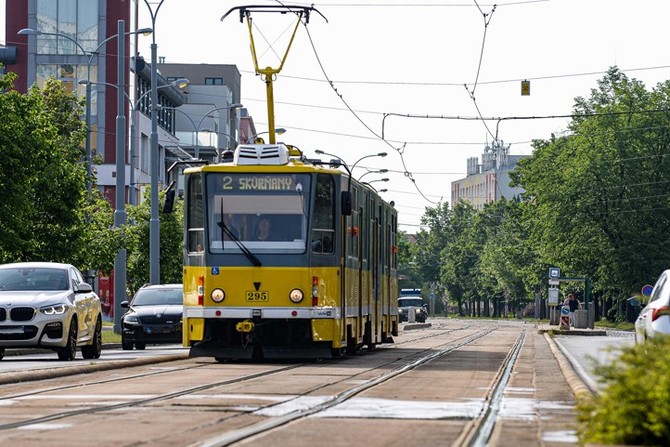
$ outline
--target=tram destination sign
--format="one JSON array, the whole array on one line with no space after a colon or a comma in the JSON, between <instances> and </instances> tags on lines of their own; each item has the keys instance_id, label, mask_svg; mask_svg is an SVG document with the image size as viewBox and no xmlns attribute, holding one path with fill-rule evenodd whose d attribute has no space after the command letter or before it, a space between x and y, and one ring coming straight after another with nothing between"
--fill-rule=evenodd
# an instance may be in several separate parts
<instances>
[{"instance_id":1,"label":"tram destination sign","mask_svg":"<svg viewBox=\"0 0 670 447\"><path fill-rule=\"evenodd\" d=\"M223 190L246 191L288 191L295 190L295 180L293 175L257 175L226 175L222 177L220 186Z\"/></svg>"}]
</instances>

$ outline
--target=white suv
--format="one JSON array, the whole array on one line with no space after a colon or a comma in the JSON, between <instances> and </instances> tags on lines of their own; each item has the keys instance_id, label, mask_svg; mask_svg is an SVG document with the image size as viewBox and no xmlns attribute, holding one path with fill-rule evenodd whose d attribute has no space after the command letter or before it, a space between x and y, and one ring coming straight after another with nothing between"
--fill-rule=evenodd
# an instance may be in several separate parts
<instances>
[{"instance_id":1,"label":"white suv","mask_svg":"<svg viewBox=\"0 0 670 447\"><path fill-rule=\"evenodd\" d=\"M44 348L56 350L60 360L74 360L78 346L84 359L95 359L100 357L102 345L101 333L102 329L101 304L99 298L86 281L80 271L70 264L43 262L27 262L0 265L0 360L4 356L6 348Z\"/></svg>"}]
</instances>

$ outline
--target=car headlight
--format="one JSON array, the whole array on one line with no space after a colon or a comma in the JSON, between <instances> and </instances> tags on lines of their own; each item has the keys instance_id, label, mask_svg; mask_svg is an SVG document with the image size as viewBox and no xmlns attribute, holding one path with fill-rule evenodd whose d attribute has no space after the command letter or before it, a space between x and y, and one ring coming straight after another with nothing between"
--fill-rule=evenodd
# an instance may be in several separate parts
<instances>
[{"instance_id":1,"label":"car headlight","mask_svg":"<svg viewBox=\"0 0 670 447\"><path fill-rule=\"evenodd\" d=\"M69 307L65 304L56 304L54 305L44 306L40 308L40 312L46 315L61 315L65 313Z\"/></svg>"},{"instance_id":2,"label":"car headlight","mask_svg":"<svg viewBox=\"0 0 670 447\"><path fill-rule=\"evenodd\" d=\"M131 323L135 324L139 323L139 319L138 319L137 315L126 315L124 318L124 322L127 323Z\"/></svg>"},{"instance_id":3,"label":"car headlight","mask_svg":"<svg viewBox=\"0 0 670 447\"><path fill-rule=\"evenodd\" d=\"M398 309L399 314L403 314L404 312L404 310L402 309Z\"/></svg>"}]
</instances>

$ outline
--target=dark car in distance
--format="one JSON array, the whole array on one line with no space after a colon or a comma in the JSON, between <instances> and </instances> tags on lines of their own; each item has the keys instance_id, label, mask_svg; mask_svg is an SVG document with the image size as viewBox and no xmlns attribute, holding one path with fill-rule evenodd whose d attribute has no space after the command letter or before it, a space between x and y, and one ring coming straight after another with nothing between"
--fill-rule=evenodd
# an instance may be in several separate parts
<instances>
[{"instance_id":1,"label":"dark car in distance","mask_svg":"<svg viewBox=\"0 0 670 447\"><path fill-rule=\"evenodd\" d=\"M180 343L182 339L183 291L183 284L163 284L161 285L145 285L138 290L130 302L126 301L121 302L121 307L127 309L122 318L122 348L127 351L135 348L141 350L148 344Z\"/></svg>"}]
</instances>

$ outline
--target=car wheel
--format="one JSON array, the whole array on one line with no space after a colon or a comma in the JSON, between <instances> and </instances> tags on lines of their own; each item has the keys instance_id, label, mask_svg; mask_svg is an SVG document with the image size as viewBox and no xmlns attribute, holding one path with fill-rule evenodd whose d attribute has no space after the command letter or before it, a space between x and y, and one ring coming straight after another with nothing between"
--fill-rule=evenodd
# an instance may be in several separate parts
<instances>
[{"instance_id":1,"label":"car wheel","mask_svg":"<svg viewBox=\"0 0 670 447\"><path fill-rule=\"evenodd\" d=\"M1 361L4 357L5 352L5 348L0 348L0 359Z\"/></svg>"},{"instance_id":2,"label":"car wheel","mask_svg":"<svg viewBox=\"0 0 670 447\"><path fill-rule=\"evenodd\" d=\"M145 344L143 343L135 343L135 348L138 350L144 350L145 348Z\"/></svg>"},{"instance_id":3,"label":"car wheel","mask_svg":"<svg viewBox=\"0 0 670 447\"><path fill-rule=\"evenodd\" d=\"M133 342L122 338L122 349L125 350L132 350L133 348Z\"/></svg>"},{"instance_id":4,"label":"car wheel","mask_svg":"<svg viewBox=\"0 0 670 447\"><path fill-rule=\"evenodd\" d=\"M68 334L68 338L66 346L58 349L58 359L66 361L73 361L76 355L78 330L77 329L77 322L75 318L73 318L70 323L70 329Z\"/></svg>"},{"instance_id":5,"label":"car wheel","mask_svg":"<svg viewBox=\"0 0 670 447\"><path fill-rule=\"evenodd\" d=\"M96 324L95 331L91 345L83 346L81 348L83 359L96 359L100 358L102 349L102 325L100 317Z\"/></svg>"}]
</instances>

